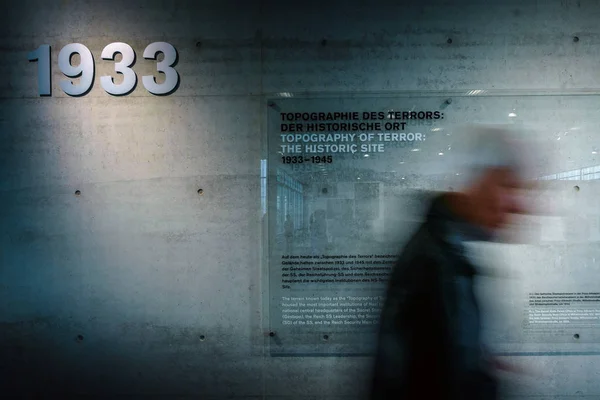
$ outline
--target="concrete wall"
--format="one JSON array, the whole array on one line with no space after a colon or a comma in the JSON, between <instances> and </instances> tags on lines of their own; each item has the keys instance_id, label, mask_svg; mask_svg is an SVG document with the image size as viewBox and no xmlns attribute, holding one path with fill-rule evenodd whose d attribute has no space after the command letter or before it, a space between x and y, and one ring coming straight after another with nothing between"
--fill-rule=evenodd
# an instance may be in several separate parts
<instances>
[{"instance_id":1,"label":"concrete wall","mask_svg":"<svg viewBox=\"0 0 600 400\"><path fill-rule=\"evenodd\" d=\"M421 1L409 6L397 1L322 1L227 0L211 1L7 0L0 16L0 135L0 241L0 321L2 386L21 394L86 393L109 397L118 395L195 396L202 398L336 399L363 398L370 366L366 358L270 358L264 348L270 337L263 324L264 271L261 267L260 163L264 121L263 94L280 92L481 89L560 89L599 88L600 3L591 0ZM102 47L117 40L130 44L139 56L135 68L138 77L152 72L155 63L140 57L146 45L159 40L173 44L179 53L180 88L169 97L155 97L140 85L129 96L113 97L101 90L99 76L111 73L113 62L100 60ZM541 378L519 378L509 389L516 398L599 398L600 382L596 357L521 358L521 362L546 371ZM88 45L96 60L97 78L90 93L80 99L67 96L60 89L56 58L63 45L76 42ZM53 46L53 97L37 96L36 65L27 61L27 54L43 43Z\"/></svg>"}]
</instances>

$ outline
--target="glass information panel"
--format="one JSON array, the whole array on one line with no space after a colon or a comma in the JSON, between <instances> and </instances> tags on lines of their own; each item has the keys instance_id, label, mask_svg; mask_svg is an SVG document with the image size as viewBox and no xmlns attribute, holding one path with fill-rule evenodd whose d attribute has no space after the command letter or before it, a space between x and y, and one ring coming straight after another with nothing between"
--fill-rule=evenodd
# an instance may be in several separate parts
<instances>
[{"instance_id":1,"label":"glass information panel","mask_svg":"<svg viewBox=\"0 0 600 400\"><path fill-rule=\"evenodd\" d=\"M483 267L478 287L484 311L486 339L495 352L507 354L595 353L599 351L600 329L600 208L596 195L600 190L600 136L598 130L600 97L591 95L498 95L474 91L465 93L407 94L372 96L359 95L272 98L267 101L267 153L263 162L263 208L268 226L266 265L269 285L268 302L271 355L371 355L374 349L378 320L388 275L407 238L421 222L429 199L435 192L451 190L460 179L460 161L469 141L461 126L475 123L515 125L537 145L527 150L532 178L541 185L531 200L541 212L520 219L518 240L511 244L473 244L473 250Z\"/></svg>"}]
</instances>

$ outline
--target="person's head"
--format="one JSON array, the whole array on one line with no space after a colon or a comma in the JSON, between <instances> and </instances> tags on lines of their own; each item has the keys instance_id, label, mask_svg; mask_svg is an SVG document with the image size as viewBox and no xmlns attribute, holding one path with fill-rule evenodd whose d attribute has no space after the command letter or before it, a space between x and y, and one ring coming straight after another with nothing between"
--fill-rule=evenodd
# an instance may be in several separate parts
<instances>
[{"instance_id":1,"label":"person's head","mask_svg":"<svg viewBox=\"0 0 600 400\"><path fill-rule=\"evenodd\" d=\"M508 128L484 126L471 128L468 133L469 147L462 161L464 178L460 194L461 199L458 205L463 215L473 223L489 231L494 232L502 228L509 222L511 215L525 213L525 205L520 202L520 192L525 187L527 170L526 161L521 148L512 137L512 133Z\"/></svg>"},{"instance_id":2,"label":"person's head","mask_svg":"<svg viewBox=\"0 0 600 400\"><path fill-rule=\"evenodd\" d=\"M525 213L524 206L519 199L519 192L523 187L523 182L520 176L512 169L508 167L489 167L483 171L471 185L463 190L462 193L465 197L468 208L464 209L469 219L474 223L488 230L493 231L500 229L509 222L511 215Z\"/></svg>"}]
</instances>

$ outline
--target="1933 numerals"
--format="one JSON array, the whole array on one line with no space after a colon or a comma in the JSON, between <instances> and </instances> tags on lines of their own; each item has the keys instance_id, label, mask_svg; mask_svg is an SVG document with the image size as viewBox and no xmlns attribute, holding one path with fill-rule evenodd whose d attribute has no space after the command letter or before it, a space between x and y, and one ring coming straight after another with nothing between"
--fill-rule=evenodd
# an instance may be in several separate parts
<instances>
[{"instance_id":1,"label":"1933 numerals","mask_svg":"<svg viewBox=\"0 0 600 400\"><path fill-rule=\"evenodd\" d=\"M85 45L78 43L71 43L63 47L59 53L58 60L58 66L61 72L68 78L80 78L78 84L71 80L61 80L60 87L67 94L71 96L82 96L88 93L93 84L95 72L95 65L92 53ZM164 57L162 61L157 61L157 71L165 75L165 81L159 84L153 75L142 76L142 83L149 92L156 95L169 95L177 89L179 82L179 74L173 67L177 61L177 51L171 44L164 42L155 42L148 45L143 52L143 58L151 60L157 60L158 54L162 53ZM123 75L123 81L119 84L115 84L112 76L104 76L100 78L101 85L106 92L114 96L126 95L132 92L137 84L137 76L132 67L136 59L136 54L132 47L125 43L115 42L106 46L101 53L101 58L105 60L114 60L117 53L122 54L122 59L115 63L115 72ZM44 44L28 54L29 61L38 61L38 91L40 96L51 96L51 45ZM80 54L80 64L75 66L71 62L72 54Z\"/></svg>"}]
</instances>

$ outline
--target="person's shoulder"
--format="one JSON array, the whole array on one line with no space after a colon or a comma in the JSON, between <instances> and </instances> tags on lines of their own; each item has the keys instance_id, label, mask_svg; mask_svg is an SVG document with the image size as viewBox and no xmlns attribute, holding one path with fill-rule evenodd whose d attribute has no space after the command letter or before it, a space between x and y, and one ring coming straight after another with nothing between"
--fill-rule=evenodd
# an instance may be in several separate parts
<instances>
[{"instance_id":1,"label":"person's shoulder","mask_svg":"<svg viewBox=\"0 0 600 400\"><path fill-rule=\"evenodd\" d=\"M401 252L400 259L404 258L419 261L434 261L436 248L433 238L428 229L427 224L423 224L412 236L408 241Z\"/></svg>"},{"instance_id":2,"label":"person's shoulder","mask_svg":"<svg viewBox=\"0 0 600 400\"><path fill-rule=\"evenodd\" d=\"M394 268L394 275L406 279L418 279L431 276L432 274L436 274L439 269L440 263L438 256L439 249L434 245L433 240L428 234L426 230L422 229L416 232L406 245L398 258Z\"/></svg>"},{"instance_id":3,"label":"person's shoulder","mask_svg":"<svg viewBox=\"0 0 600 400\"><path fill-rule=\"evenodd\" d=\"M427 279L435 275L437 275L440 268L440 262L432 253L424 252L415 253L411 258L405 260L405 266L408 276L415 280Z\"/></svg>"}]
</instances>

